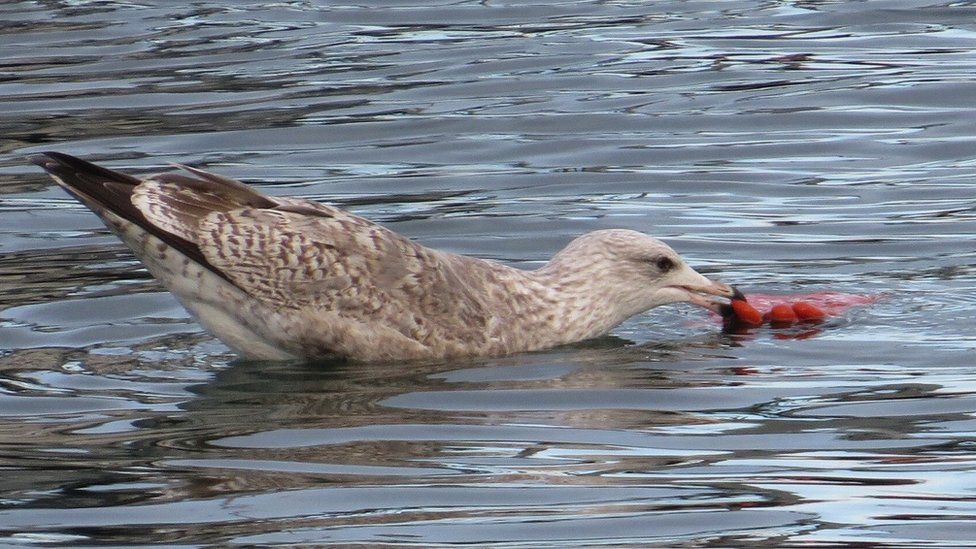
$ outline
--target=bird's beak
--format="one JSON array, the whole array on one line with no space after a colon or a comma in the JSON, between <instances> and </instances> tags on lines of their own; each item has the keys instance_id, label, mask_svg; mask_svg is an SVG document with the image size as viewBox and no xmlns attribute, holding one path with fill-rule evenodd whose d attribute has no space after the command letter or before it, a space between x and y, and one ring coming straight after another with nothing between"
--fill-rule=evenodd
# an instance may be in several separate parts
<instances>
[{"instance_id":1,"label":"bird's beak","mask_svg":"<svg viewBox=\"0 0 976 549\"><path fill-rule=\"evenodd\" d=\"M675 287L686 293L685 301L709 310L725 318L732 316L732 309L727 300L717 300L712 296L730 299L746 299L741 291L733 286L709 279L693 270L689 269L688 283L679 283Z\"/></svg>"}]
</instances>

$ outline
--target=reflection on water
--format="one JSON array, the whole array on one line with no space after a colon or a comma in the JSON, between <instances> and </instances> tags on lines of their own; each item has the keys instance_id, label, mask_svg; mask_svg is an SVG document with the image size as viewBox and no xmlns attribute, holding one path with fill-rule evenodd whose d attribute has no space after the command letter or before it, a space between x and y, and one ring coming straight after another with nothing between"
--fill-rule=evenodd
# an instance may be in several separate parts
<instances>
[{"instance_id":1,"label":"reflection on water","mask_svg":"<svg viewBox=\"0 0 976 549\"><path fill-rule=\"evenodd\" d=\"M958 375L960 363L918 379L919 372L875 365L871 372L818 366L814 356L786 372L772 356L750 356L748 374L739 366L750 352L713 337L655 346L589 346L511 358L448 364L378 365L259 363L196 365L188 352L181 358L151 355L102 357L79 368L71 352L25 351L2 364L10 395L3 414L13 419L9 400L25 401L35 408L3 425L7 466L32 473L7 477L1 522L9 532L52 530L94 540L129 539L144 527L158 540L175 543L216 539L245 543L376 541L404 537L422 544L504 540L534 543L671 541L713 538L723 544L753 540L882 537L904 521L953 519L971 512L971 462L964 433L972 431L974 398ZM171 351L180 341L157 341Z\"/></svg>"},{"instance_id":2,"label":"reflection on water","mask_svg":"<svg viewBox=\"0 0 976 549\"><path fill-rule=\"evenodd\" d=\"M976 96L974 8L960 3L691 2L687 3L372 3L325 7L303 2L159 4L49 2L0 4L0 327L0 533L3 543L236 544L307 543L429 545L839 546L974 545L974 338L976 205L971 184L976 148L969 117ZM834 291L885 295L885 300L844 314L803 339L766 329L726 334L690 307L659 310L626 323L612 337L543 353L446 363L360 365L239 362L197 326L96 219L23 159L52 148L142 173L182 161L253 182L269 193L299 195L344 205L429 245L532 268L580 232L613 226L644 230L665 238L701 270L756 292Z\"/></svg>"}]
</instances>

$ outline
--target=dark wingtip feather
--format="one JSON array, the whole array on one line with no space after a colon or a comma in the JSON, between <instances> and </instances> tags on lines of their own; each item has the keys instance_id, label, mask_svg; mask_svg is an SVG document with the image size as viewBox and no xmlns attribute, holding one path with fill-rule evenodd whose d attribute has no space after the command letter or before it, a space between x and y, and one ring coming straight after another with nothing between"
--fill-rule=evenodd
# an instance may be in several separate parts
<instances>
[{"instance_id":1,"label":"dark wingtip feather","mask_svg":"<svg viewBox=\"0 0 976 549\"><path fill-rule=\"evenodd\" d=\"M32 155L27 158L28 161L41 167L47 170L47 167L52 161L51 155L55 154L51 152L45 152Z\"/></svg>"},{"instance_id":2,"label":"dark wingtip feather","mask_svg":"<svg viewBox=\"0 0 976 549\"><path fill-rule=\"evenodd\" d=\"M102 167L66 154L52 151L30 156L28 160L46 170L65 190L91 209L110 227L118 228L108 214L114 215L137 225L144 231L156 237L197 263L211 270L217 275L229 280L226 275L213 267L205 258L197 245L190 241L159 228L147 220L144 214L133 205L130 197L142 180L136 177Z\"/></svg>"},{"instance_id":3,"label":"dark wingtip feather","mask_svg":"<svg viewBox=\"0 0 976 549\"><path fill-rule=\"evenodd\" d=\"M50 173L55 173L62 164L57 157L64 156L63 154L51 151L44 152L29 156L26 160L40 167Z\"/></svg>"},{"instance_id":4,"label":"dark wingtip feather","mask_svg":"<svg viewBox=\"0 0 976 549\"><path fill-rule=\"evenodd\" d=\"M139 184L139 179L92 163L70 155L54 151L45 151L28 157L29 161L39 166L53 175L57 175L63 179L70 176L110 180L134 184ZM65 180L66 185L71 181Z\"/></svg>"}]
</instances>

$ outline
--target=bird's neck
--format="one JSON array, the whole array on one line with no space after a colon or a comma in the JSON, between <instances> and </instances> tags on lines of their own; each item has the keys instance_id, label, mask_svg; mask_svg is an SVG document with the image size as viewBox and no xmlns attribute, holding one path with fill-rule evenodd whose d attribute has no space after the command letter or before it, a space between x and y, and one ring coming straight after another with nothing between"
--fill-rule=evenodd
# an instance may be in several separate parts
<instances>
[{"instance_id":1,"label":"bird's neck","mask_svg":"<svg viewBox=\"0 0 976 549\"><path fill-rule=\"evenodd\" d=\"M454 256L455 260L465 264L469 286L480 299L485 310L490 312L491 319L488 326L489 354L500 354L541 349L597 337L605 334L629 316L606 288L601 288L598 280L584 270L568 268L552 263L533 271L522 270L491 261Z\"/></svg>"},{"instance_id":2,"label":"bird's neck","mask_svg":"<svg viewBox=\"0 0 976 549\"><path fill-rule=\"evenodd\" d=\"M555 314L552 319L552 332L556 339L555 344L562 344L594 338L604 335L631 316L611 288L601 286L598 276L585 269L567 269L558 264L550 263L535 271L528 273L544 290L544 294Z\"/></svg>"}]
</instances>

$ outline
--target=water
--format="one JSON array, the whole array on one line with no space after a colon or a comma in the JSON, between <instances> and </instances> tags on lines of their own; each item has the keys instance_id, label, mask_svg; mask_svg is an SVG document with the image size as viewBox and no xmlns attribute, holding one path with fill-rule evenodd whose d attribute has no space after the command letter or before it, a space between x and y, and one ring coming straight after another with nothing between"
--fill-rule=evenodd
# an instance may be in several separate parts
<instances>
[{"instance_id":1,"label":"water","mask_svg":"<svg viewBox=\"0 0 976 549\"><path fill-rule=\"evenodd\" d=\"M976 545L976 314L976 144L971 117L976 96L976 7L966 2L409 2L321 5L311 2L17 2L0 4L0 541L24 545L364 544L369 545L896 547ZM662 236L701 270L754 293L836 291L885 296L876 305L851 311L803 340L769 329L727 335L695 309L672 307L630 320L607 338L567 348L504 358L417 364L370 365L239 362L197 326L96 219L23 158L51 148L141 173L182 161L246 180L273 194L306 196L343 205L431 246L533 268L580 232L609 227L634 228Z\"/></svg>"}]
</instances>

